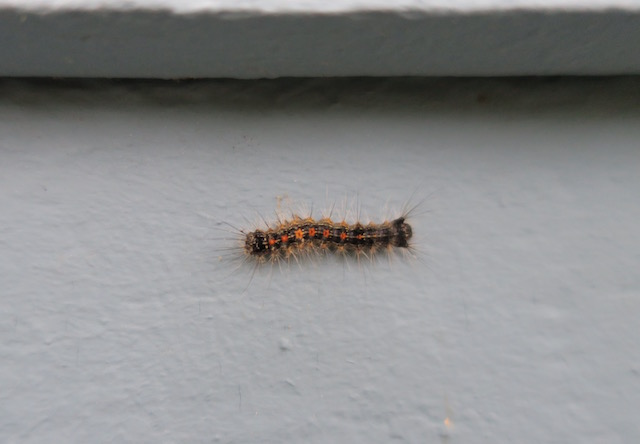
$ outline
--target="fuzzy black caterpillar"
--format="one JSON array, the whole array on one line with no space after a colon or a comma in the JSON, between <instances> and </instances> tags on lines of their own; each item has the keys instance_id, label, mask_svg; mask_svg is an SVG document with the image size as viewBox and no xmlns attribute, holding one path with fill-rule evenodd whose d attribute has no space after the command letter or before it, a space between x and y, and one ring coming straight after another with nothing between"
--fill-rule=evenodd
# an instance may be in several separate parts
<instances>
[{"instance_id":1,"label":"fuzzy black caterpillar","mask_svg":"<svg viewBox=\"0 0 640 444\"><path fill-rule=\"evenodd\" d=\"M310 250L336 252L366 256L384 248L409 248L409 242L413 234L411 226L407 223L404 217L378 224L371 223L364 225L358 222L351 224L344 222L337 223L328 218L321 219L317 221L310 217L304 218L295 215L291 220L282 222L276 227L263 230L259 229L246 233L244 244L244 250L247 255L262 259L274 259L287 258L299 252L305 252Z\"/></svg>"}]
</instances>

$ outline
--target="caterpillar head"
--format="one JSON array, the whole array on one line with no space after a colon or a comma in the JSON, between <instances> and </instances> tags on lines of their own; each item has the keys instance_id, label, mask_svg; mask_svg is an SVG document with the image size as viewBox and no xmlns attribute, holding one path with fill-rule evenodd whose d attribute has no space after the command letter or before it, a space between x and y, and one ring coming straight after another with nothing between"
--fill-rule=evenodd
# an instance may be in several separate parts
<instances>
[{"instance_id":1,"label":"caterpillar head","mask_svg":"<svg viewBox=\"0 0 640 444\"><path fill-rule=\"evenodd\" d=\"M246 253L250 255L260 256L265 254L269 251L269 246L267 236L263 231L257 230L253 232L247 233L245 240L245 244L244 248Z\"/></svg>"}]
</instances>

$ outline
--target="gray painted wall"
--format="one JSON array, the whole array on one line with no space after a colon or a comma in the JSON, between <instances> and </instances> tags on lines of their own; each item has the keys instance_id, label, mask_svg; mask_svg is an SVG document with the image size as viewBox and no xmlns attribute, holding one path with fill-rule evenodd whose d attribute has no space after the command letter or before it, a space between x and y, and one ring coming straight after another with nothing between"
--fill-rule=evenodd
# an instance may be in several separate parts
<instances>
[{"instance_id":1,"label":"gray painted wall","mask_svg":"<svg viewBox=\"0 0 640 444\"><path fill-rule=\"evenodd\" d=\"M344 11L324 12L312 9L294 12L276 6L269 13L211 7L191 13L178 13L165 8L141 7L64 7L64 1L58 8L40 9L22 5L0 8L0 76L166 78L206 78L213 77L252 78L346 76L493 76L536 75L603 75L640 73L640 8L613 4L608 8L587 3L582 7L557 5L544 8L542 3L499 8L476 9L463 3L445 10L423 6L367 9L363 6Z\"/></svg>"},{"instance_id":2,"label":"gray painted wall","mask_svg":"<svg viewBox=\"0 0 640 444\"><path fill-rule=\"evenodd\" d=\"M584 80L323 80L259 82L36 82L1 80L0 89L0 442L520 442L630 443L639 441L640 381L640 229L639 79ZM421 257L363 266L331 260L261 270L251 279L251 266L237 268L225 249L236 246L218 221L244 227L259 214L270 217L280 198L321 208L328 202L354 196L373 220L395 213L382 210L387 202L398 209L414 193L422 211L412 221Z\"/></svg>"}]
</instances>

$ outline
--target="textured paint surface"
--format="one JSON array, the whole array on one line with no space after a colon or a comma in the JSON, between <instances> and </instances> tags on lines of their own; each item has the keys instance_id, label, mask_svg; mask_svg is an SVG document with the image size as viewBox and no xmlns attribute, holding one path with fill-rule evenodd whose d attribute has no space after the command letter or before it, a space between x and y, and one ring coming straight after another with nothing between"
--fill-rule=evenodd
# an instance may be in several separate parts
<instances>
[{"instance_id":1,"label":"textured paint surface","mask_svg":"<svg viewBox=\"0 0 640 444\"><path fill-rule=\"evenodd\" d=\"M640 441L636 412L640 411L640 229L640 119L638 78L601 80L499 81L397 80L153 83L29 83L3 79L0 89L0 442L482 442L578 442L627 443ZM239 226L259 213L268 216L283 198L323 207L327 200L357 195L365 213L376 219L388 201L400 207L418 186L428 211L411 223L424 259L364 269L330 261L257 273L246 292L251 270L235 270L217 257L227 244L215 228L219 219Z\"/></svg>"}]
</instances>

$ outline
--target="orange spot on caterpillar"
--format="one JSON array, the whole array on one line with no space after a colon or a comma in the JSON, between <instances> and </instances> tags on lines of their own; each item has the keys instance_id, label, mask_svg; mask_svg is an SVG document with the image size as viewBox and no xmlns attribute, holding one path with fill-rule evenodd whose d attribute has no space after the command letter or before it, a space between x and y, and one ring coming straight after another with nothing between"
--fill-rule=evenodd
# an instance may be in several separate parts
<instances>
[{"instance_id":1,"label":"orange spot on caterpillar","mask_svg":"<svg viewBox=\"0 0 640 444\"><path fill-rule=\"evenodd\" d=\"M342 232L340 235L340 238L343 242L347 237L347 236L346 232Z\"/></svg>"},{"instance_id":2,"label":"orange spot on caterpillar","mask_svg":"<svg viewBox=\"0 0 640 444\"><path fill-rule=\"evenodd\" d=\"M316 233L316 229L312 227L309 230L309 236L311 237L315 237Z\"/></svg>"},{"instance_id":3,"label":"orange spot on caterpillar","mask_svg":"<svg viewBox=\"0 0 640 444\"><path fill-rule=\"evenodd\" d=\"M330 233L329 229L324 229L323 232L323 237L325 238L329 238L330 234Z\"/></svg>"},{"instance_id":4,"label":"orange spot on caterpillar","mask_svg":"<svg viewBox=\"0 0 640 444\"><path fill-rule=\"evenodd\" d=\"M283 243L289 242L288 241L288 235L285 234L281 236L281 239Z\"/></svg>"},{"instance_id":5,"label":"orange spot on caterpillar","mask_svg":"<svg viewBox=\"0 0 640 444\"><path fill-rule=\"evenodd\" d=\"M295 232L295 238L299 240L303 239L304 237L304 231L302 229L298 228Z\"/></svg>"}]
</instances>

